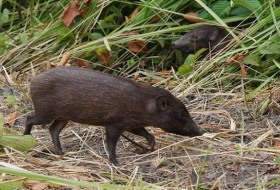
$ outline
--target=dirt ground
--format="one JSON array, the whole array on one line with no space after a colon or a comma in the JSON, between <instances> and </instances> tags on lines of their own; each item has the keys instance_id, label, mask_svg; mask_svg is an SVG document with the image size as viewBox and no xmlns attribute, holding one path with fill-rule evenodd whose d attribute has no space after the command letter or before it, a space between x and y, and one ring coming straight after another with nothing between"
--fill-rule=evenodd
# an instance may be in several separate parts
<instances>
[{"instance_id":1,"label":"dirt ground","mask_svg":"<svg viewBox=\"0 0 280 190\"><path fill-rule=\"evenodd\" d=\"M152 152L145 151L123 138L118 141L117 153L120 166L116 167L108 163L105 142L104 128L73 123L69 123L67 128L60 135L63 149L66 154L62 157L56 156L51 153L53 146L46 126L35 126L31 134L36 138L38 145L30 151L23 153L12 150L1 156L1 161L9 163L33 172L49 175L54 175L74 180L124 184L130 183L139 184L142 180L146 184L153 184L161 189L208 189L280 189L279 160L280 156L280 89L278 84L259 94L251 100L245 102L242 93L234 92L197 92L182 99L195 120L206 132L203 136L191 138L174 135L152 127L148 127L149 131L155 135L157 144L156 151ZM21 89L8 85L2 78L0 93L1 108L0 112L6 117L16 110L20 111L12 127L5 123L5 127L11 127L20 131L24 131L24 124L27 113L32 109L31 101L21 90L26 91L28 83ZM15 108L8 105L7 98L3 96L3 92L7 92L11 95L15 95L18 106ZM140 137L127 134L133 140L148 147L146 141ZM262 106L267 99L268 101L264 109Z\"/></svg>"}]
</instances>

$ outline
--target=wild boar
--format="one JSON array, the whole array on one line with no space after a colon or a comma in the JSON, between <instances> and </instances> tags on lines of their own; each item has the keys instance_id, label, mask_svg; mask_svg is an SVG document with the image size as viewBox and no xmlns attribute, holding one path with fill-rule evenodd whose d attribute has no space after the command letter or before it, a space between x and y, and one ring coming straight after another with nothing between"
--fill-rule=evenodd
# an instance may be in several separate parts
<instances>
[{"instance_id":1,"label":"wild boar","mask_svg":"<svg viewBox=\"0 0 280 190\"><path fill-rule=\"evenodd\" d=\"M229 34L227 30L221 28L216 26L207 25L205 26L201 26L194 29L187 33L177 40L172 42L171 44L171 48L180 50L183 53L187 55L192 53L196 53L199 50L203 48L207 48L207 49L202 55L204 58L211 50L211 53L214 53L220 50L226 46L232 39L231 35Z\"/></svg>"},{"instance_id":2,"label":"wild boar","mask_svg":"<svg viewBox=\"0 0 280 190\"><path fill-rule=\"evenodd\" d=\"M164 89L151 86L118 76L115 76L97 71L75 67L58 67L47 70L35 77L30 86L31 96L35 110L27 117L24 135L30 135L33 125L51 124L49 129L55 149L55 153L59 155L63 154L60 143L59 134L69 121L85 124L105 126L107 146L109 154L109 159L113 164L118 165L115 152L117 142L121 134L126 131L146 138L153 150L155 143L154 136L145 129L146 126L151 126L158 127L168 132L186 136L195 136L202 135L202 131L193 120L185 106L174 96L168 91Z\"/></svg>"}]
</instances>

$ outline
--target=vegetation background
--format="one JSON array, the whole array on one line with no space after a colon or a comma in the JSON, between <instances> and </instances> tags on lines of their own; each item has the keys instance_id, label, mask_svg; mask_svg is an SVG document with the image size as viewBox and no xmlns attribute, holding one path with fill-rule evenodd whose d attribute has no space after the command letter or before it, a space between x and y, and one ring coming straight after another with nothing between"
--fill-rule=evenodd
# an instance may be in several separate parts
<instances>
[{"instance_id":1,"label":"vegetation background","mask_svg":"<svg viewBox=\"0 0 280 190\"><path fill-rule=\"evenodd\" d=\"M166 189L167 187L177 189L275 189L280 187L279 169L280 163L279 115L280 111L280 2L275 0L187 0L183 1L173 0L132 0L63 0L59 1L49 0L0 0L0 69L1 73L0 94L1 103L0 120L1 168L0 189L28 188L33 189L93 188L106 189ZM189 138L163 133L159 130L151 128L157 139L158 150L152 153L140 154L138 149L131 151L132 144L124 140L119 144L120 160L125 164L118 168L110 165L105 159L103 131L94 127L85 127L81 129L74 124L62 134L64 141L69 143L68 150L73 152L61 159L44 150L50 145L50 139L44 128L38 127L33 134L36 138L38 145L34 148L36 144L35 138L28 136L21 136L26 115L33 109L28 94L29 82L36 74L49 68L63 65L77 65L131 78L168 89L184 102L196 120L209 133L203 137ZM192 29L205 24L215 25L226 28L234 39L230 45L216 55L209 55L203 59L198 59L199 54L187 56L176 50L171 50L170 43ZM132 137L139 142L143 140Z\"/></svg>"}]
</instances>

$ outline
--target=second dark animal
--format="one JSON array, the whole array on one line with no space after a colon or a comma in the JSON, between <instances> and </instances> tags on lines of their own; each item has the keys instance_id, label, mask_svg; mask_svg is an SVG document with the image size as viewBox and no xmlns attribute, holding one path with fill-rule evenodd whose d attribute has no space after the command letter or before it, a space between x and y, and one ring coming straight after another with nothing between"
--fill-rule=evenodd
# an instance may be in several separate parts
<instances>
[{"instance_id":1,"label":"second dark animal","mask_svg":"<svg viewBox=\"0 0 280 190\"><path fill-rule=\"evenodd\" d=\"M207 48L207 49L203 54L202 56L205 57L209 52L213 53L218 51L225 47L232 39L231 35L227 32L227 30L220 28L216 26L206 25L208 26L201 26L194 29L187 33L177 40L172 42L171 44L171 48L180 50L183 53L187 55L192 53L196 53L199 50L203 48Z\"/></svg>"},{"instance_id":2,"label":"second dark animal","mask_svg":"<svg viewBox=\"0 0 280 190\"><path fill-rule=\"evenodd\" d=\"M55 149L56 154L62 155L59 134L69 121L100 126L105 126L106 134L107 146L109 154L109 160L114 164L118 164L115 152L117 142L122 133L126 131L145 137L153 150L155 143L154 136L143 127L150 126L158 127L168 132L188 136L193 136L202 135L202 131L192 119L185 106L178 99L165 89L153 87L120 77L107 74L92 70L73 67L57 67L38 75L31 83L31 96L34 106L35 111L27 117L24 134L29 136L33 125L39 125L52 123L49 129Z\"/></svg>"}]
</instances>

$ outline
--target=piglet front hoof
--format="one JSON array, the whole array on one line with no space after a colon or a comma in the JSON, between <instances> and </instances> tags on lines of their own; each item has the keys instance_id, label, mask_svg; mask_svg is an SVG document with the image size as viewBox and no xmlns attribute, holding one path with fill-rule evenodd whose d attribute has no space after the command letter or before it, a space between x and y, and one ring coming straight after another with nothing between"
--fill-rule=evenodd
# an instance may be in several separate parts
<instances>
[{"instance_id":1,"label":"piglet front hoof","mask_svg":"<svg viewBox=\"0 0 280 190\"><path fill-rule=\"evenodd\" d=\"M59 155L60 155L60 156L64 154L61 149L55 149L53 152L54 154Z\"/></svg>"},{"instance_id":2,"label":"piglet front hoof","mask_svg":"<svg viewBox=\"0 0 280 190\"><path fill-rule=\"evenodd\" d=\"M119 166L119 163L116 158L111 158L109 159L112 164L116 166Z\"/></svg>"}]
</instances>

